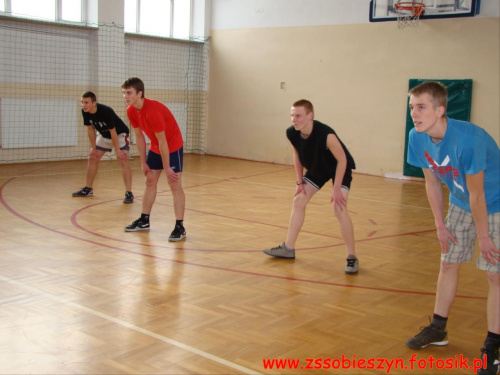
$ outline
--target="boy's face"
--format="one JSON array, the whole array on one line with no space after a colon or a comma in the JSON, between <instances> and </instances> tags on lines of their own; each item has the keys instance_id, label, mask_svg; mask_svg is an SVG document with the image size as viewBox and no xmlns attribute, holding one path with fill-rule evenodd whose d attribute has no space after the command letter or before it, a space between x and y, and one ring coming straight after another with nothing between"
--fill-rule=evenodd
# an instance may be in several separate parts
<instances>
[{"instance_id":1,"label":"boy's face","mask_svg":"<svg viewBox=\"0 0 500 375\"><path fill-rule=\"evenodd\" d=\"M141 92L138 93L133 87L129 87L127 88L123 88L122 90L123 96L127 105L131 105L134 106L140 101L141 97Z\"/></svg>"},{"instance_id":2,"label":"boy's face","mask_svg":"<svg viewBox=\"0 0 500 375\"><path fill-rule=\"evenodd\" d=\"M85 112L92 112L95 106L96 106L96 102L93 102L91 98L81 98L81 102L82 110Z\"/></svg>"},{"instance_id":3,"label":"boy's face","mask_svg":"<svg viewBox=\"0 0 500 375\"><path fill-rule=\"evenodd\" d=\"M433 127L443 115L445 110L441 105L435 108L431 97L428 93L424 93L419 96L410 95L409 106L411 111L411 115L416 131L420 133L430 131Z\"/></svg>"},{"instance_id":4,"label":"boy's face","mask_svg":"<svg viewBox=\"0 0 500 375\"><path fill-rule=\"evenodd\" d=\"M313 112L307 113L304 107L298 106L300 107L292 107L291 110L291 122L292 124L295 128L295 130L299 131L303 130L310 121L312 121L313 117Z\"/></svg>"}]
</instances>

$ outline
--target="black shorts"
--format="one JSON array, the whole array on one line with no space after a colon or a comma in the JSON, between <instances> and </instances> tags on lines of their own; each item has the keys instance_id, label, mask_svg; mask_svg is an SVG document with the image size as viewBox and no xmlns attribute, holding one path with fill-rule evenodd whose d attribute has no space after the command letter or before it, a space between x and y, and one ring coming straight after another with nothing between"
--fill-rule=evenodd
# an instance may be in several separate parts
<instances>
[{"instance_id":1,"label":"black shorts","mask_svg":"<svg viewBox=\"0 0 500 375\"><path fill-rule=\"evenodd\" d=\"M177 173L182 172L183 162L183 147L176 151L169 154L170 163L170 167ZM146 162L151 170L160 170L164 168L161 155L149 150L147 156Z\"/></svg>"},{"instance_id":2,"label":"black shorts","mask_svg":"<svg viewBox=\"0 0 500 375\"><path fill-rule=\"evenodd\" d=\"M319 191L324 185L327 182L331 179L333 185L334 177L326 177L328 178L314 176L307 170L303 178L303 179L309 183ZM342 187L348 190L350 190L352 179L352 170L348 167L345 172L341 186Z\"/></svg>"}]
</instances>

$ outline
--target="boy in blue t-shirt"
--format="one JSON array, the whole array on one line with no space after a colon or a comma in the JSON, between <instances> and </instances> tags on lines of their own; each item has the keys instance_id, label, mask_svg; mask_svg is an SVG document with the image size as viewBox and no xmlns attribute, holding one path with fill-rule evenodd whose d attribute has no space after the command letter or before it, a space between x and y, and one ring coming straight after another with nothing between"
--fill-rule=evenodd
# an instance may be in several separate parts
<instances>
[{"instance_id":1,"label":"boy in blue t-shirt","mask_svg":"<svg viewBox=\"0 0 500 375\"><path fill-rule=\"evenodd\" d=\"M407 345L413 349L420 349L430 345L448 345L446 325L450 308L455 296L460 265L471 260L474 253L475 241L478 237L480 252L476 267L487 272L489 291L487 312L488 324L488 332L481 355L482 359L487 355L487 368L478 370L478 374L497 374L498 368L500 337L500 149L492 137L481 128L469 122L459 121L446 117L446 110L448 95L446 87L442 83L429 81L414 87L410 92L410 109L415 128L410 131L408 150L408 163L423 169L425 177L427 195L434 217L442 252L433 319L431 324L414 337L407 340ZM445 220L443 212L444 204L442 182L446 184L450 192L448 213Z\"/></svg>"}]
</instances>

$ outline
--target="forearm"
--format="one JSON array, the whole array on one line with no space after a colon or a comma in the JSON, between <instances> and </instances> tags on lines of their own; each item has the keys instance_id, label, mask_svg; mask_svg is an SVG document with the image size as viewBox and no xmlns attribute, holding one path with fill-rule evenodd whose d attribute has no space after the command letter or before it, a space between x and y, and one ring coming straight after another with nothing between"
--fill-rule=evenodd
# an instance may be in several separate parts
<instances>
[{"instance_id":1,"label":"forearm","mask_svg":"<svg viewBox=\"0 0 500 375\"><path fill-rule=\"evenodd\" d=\"M440 228L445 226L444 215L444 204L442 187L440 182L436 183L431 183L426 180L426 190L430 206L433 213L436 228Z\"/></svg>"},{"instance_id":2,"label":"forearm","mask_svg":"<svg viewBox=\"0 0 500 375\"><path fill-rule=\"evenodd\" d=\"M116 154L117 153L118 153L120 149L119 144L119 142L116 134L112 134L112 143Z\"/></svg>"},{"instance_id":3,"label":"forearm","mask_svg":"<svg viewBox=\"0 0 500 375\"><path fill-rule=\"evenodd\" d=\"M90 125L87 129L88 129L88 135L89 141L91 145L91 148L95 149L96 147L96 134L94 130Z\"/></svg>"},{"instance_id":4,"label":"forearm","mask_svg":"<svg viewBox=\"0 0 500 375\"><path fill-rule=\"evenodd\" d=\"M340 189L340 188L342 184L345 173L347 166L347 162L345 159L337 162L334 181L333 186L334 189Z\"/></svg>"},{"instance_id":5,"label":"forearm","mask_svg":"<svg viewBox=\"0 0 500 375\"><path fill-rule=\"evenodd\" d=\"M303 180L303 166L302 166L299 161L298 165L296 162L295 166L295 170L297 178L297 183L301 183Z\"/></svg>"},{"instance_id":6,"label":"forearm","mask_svg":"<svg viewBox=\"0 0 500 375\"><path fill-rule=\"evenodd\" d=\"M294 161L294 167L297 179L297 183L302 183L303 181L303 165L302 165L298 156L298 155L294 149L294 155L293 153Z\"/></svg>"},{"instance_id":7,"label":"forearm","mask_svg":"<svg viewBox=\"0 0 500 375\"><path fill-rule=\"evenodd\" d=\"M478 238L481 239L489 237L489 231L488 218L487 207L484 192L478 194L470 195L470 201L469 201L474 222Z\"/></svg>"},{"instance_id":8,"label":"forearm","mask_svg":"<svg viewBox=\"0 0 500 375\"><path fill-rule=\"evenodd\" d=\"M136 144L141 161L144 165L146 162L146 143L143 135L141 131L137 131L134 129L136 141Z\"/></svg>"},{"instance_id":9,"label":"forearm","mask_svg":"<svg viewBox=\"0 0 500 375\"><path fill-rule=\"evenodd\" d=\"M161 156L164 170L167 170L170 166L170 154L168 146L168 144L164 143L160 143L159 146Z\"/></svg>"}]
</instances>

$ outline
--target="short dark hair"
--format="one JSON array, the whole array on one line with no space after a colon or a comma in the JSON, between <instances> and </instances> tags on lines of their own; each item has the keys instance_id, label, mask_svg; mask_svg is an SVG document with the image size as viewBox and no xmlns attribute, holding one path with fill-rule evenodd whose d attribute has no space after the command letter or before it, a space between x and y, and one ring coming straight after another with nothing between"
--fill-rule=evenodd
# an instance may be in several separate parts
<instances>
[{"instance_id":1,"label":"short dark hair","mask_svg":"<svg viewBox=\"0 0 500 375\"><path fill-rule=\"evenodd\" d=\"M121 88L123 89L130 88L130 87L134 88L137 93L142 92L141 98L145 98L145 92L144 83L140 78L136 77L130 77L122 83Z\"/></svg>"},{"instance_id":2,"label":"short dark hair","mask_svg":"<svg viewBox=\"0 0 500 375\"><path fill-rule=\"evenodd\" d=\"M97 100L96 95L91 91L86 91L80 96L83 98L90 98L92 102L96 102Z\"/></svg>"},{"instance_id":3,"label":"short dark hair","mask_svg":"<svg viewBox=\"0 0 500 375\"><path fill-rule=\"evenodd\" d=\"M409 94L417 97L423 94L427 93L431 98L432 103L433 101L434 108L441 106L445 107L445 112L443 115L445 117L448 100L448 91L446 86L440 82L436 81L426 81L416 86L410 90Z\"/></svg>"},{"instance_id":4,"label":"short dark hair","mask_svg":"<svg viewBox=\"0 0 500 375\"><path fill-rule=\"evenodd\" d=\"M306 113L314 112L313 104L308 100L304 99L300 99L302 100L299 100L294 103L293 103L292 107L303 107L306 111Z\"/></svg>"}]
</instances>

